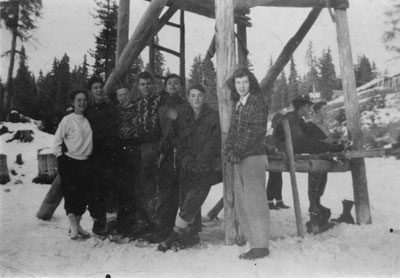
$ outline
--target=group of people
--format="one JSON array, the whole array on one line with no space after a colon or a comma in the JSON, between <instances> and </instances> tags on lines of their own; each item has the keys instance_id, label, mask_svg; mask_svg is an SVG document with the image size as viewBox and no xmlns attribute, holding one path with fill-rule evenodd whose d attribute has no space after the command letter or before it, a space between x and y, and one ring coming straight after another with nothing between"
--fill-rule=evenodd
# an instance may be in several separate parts
<instances>
[{"instance_id":1,"label":"group of people","mask_svg":"<svg viewBox=\"0 0 400 278\"><path fill-rule=\"evenodd\" d=\"M98 77L92 77L88 83L88 91L76 91L71 94L73 112L62 119L55 134L54 151L58 161L58 166L65 203L65 208L70 224L70 239L91 236L80 225L81 218L87 208L93 220L92 233L103 238L126 237L130 239L140 239L159 244L157 250L164 251L176 247L185 247L198 243L201 229L201 208L212 186L222 181L222 159L234 166L234 205L239 224L251 247L249 251L240 255L241 259L257 259L269 255L269 208L288 208L283 204L281 194L282 180L281 173L271 174L267 183L277 185L277 195L266 197L274 190L265 192L267 156L266 142L268 111L256 78L247 68L238 68L227 82L233 103L230 127L225 146L221 146L221 132L218 112L205 104L206 90L199 84L194 84L184 95L181 78L175 74L168 75L165 80L165 91L156 92L152 75L147 72L140 73L138 77L139 98L133 101L128 88L118 88L113 95L106 96L103 89L104 81ZM312 103L307 97L301 96L293 100L294 111L282 116L289 119L295 153L337 151L343 150L342 146L329 141L328 130L317 131L321 124L315 120L315 127L307 126L302 117L307 114ZM326 183L326 174L310 174L309 188L311 223L320 227L326 219L329 210L319 203ZM272 136L276 149L281 150L285 139L278 120ZM314 111L321 110L324 104L314 106ZM277 203L271 207L271 201L275 198Z\"/></svg>"},{"instance_id":2,"label":"group of people","mask_svg":"<svg viewBox=\"0 0 400 278\"><path fill-rule=\"evenodd\" d=\"M72 240L91 235L80 226L81 217L87 208L94 222L92 232L99 237L143 239L152 243L160 243L159 250L165 251L177 245L181 247L198 243L200 239L198 233L201 229L201 206L209 193L211 186L222 181L221 154L221 133L218 112L207 106L205 102L205 90L199 83L190 87L185 98L180 77L174 73L165 78L165 91L156 92L153 76L147 72L141 72L138 77L139 98L133 101L128 88L118 88L114 95L106 96L103 89L104 81L98 77L92 77L88 83L88 91L72 91L70 98L74 111L63 118L55 134L54 151L57 158L61 185L65 201L65 208L70 224L70 236Z\"/></svg>"}]
</instances>

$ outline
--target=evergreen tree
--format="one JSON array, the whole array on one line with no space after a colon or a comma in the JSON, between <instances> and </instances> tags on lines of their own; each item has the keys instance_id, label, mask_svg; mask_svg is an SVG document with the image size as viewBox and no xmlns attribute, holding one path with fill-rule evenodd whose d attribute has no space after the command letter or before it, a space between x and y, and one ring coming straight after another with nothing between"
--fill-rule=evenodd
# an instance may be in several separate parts
<instances>
[{"instance_id":1,"label":"evergreen tree","mask_svg":"<svg viewBox=\"0 0 400 278\"><path fill-rule=\"evenodd\" d=\"M191 70L190 71L190 78L189 82L193 84L193 83L197 83L202 84L203 79L202 81L203 76L201 64L202 64L202 59L201 55L199 55L194 58Z\"/></svg>"},{"instance_id":2,"label":"evergreen tree","mask_svg":"<svg viewBox=\"0 0 400 278\"><path fill-rule=\"evenodd\" d=\"M323 50L322 56L319 60L320 77L319 81L319 90L321 94L321 98L327 101L328 101L332 100L333 90L335 87L336 75L334 66L332 60L331 51L329 47L327 50Z\"/></svg>"},{"instance_id":3,"label":"evergreen tree","mask_svg":"<svg viewBox=\"0 0 400 278\"><path fill-rule=\"evenodd\" d=\"M88 67L87 58L85 54L81 65L79 66L74 66L73 70L72 70L70 75L71 83L71 89L74 90L78 90L78 89L82 90L86 90L87 86L87 81L89 77Z\"/></svg>"},{"instance_id":4,"label":"evergreen tree","mask_svg":"<svg viewBox=\"0 0 400 278\"><path fill-rule=\"evenodd\" d=\"M309 70L306 75L306 80L302 80L306 83L303 85L308 85L307 91L306 92L307 94L312 91L313 91L314 88L318 89L318 85L319 81L318 72L316 68L317 64L317 60L314 54L313 43L310 41L307 49L305 58L306 62L307 66L308 64Z\"/></svg>"},{"instance_id":5,"label":"evergreen tree","mask_svg":"<svg viewBox=\"0 0 400 278\"><path fill-rule=\"evenodd\" d=\"M213 63L210 58L206 58L202 61L201 65L203 74L202 81L203 79L202 85L205 87L206 91L206 101L208 105L212 108L216 110L218 110L218 103L217 88L216 71Z\"/></svg>"},{"instance_id":6,"label":"evergreen tree","mask_svg":"<svg viewBox=\"0 0 400 278\"><path fill-rule=\"evenodd\" d=\"M71 90L71 84L70 67L69 62L70 60L67 54L64 54L64 55L60 61L58 66L56 78L57 86L56 100L57 110L61 113L63 113L70 105L69 98L69 94Z\"/></svg>"},{"instance_id":7,"label":"evergreen tree","mask_svg":"<svg viewBox=\"0 0 400 278\"><path fill-rule=\"evenodd\" d=\"M154 51L154 72L151 71L149 63L146 64L145 70L151 73L152 73L155 78L155 85L157 86L158 90L161 90L164 86L162 78L163 78L163 74L165 69L165 60L164 56L160 50L155 48ZM154 43L155 45L159 45L159 39L157 35L154 38Z\"/></svg>"},{"instance_id":8,"label":"evergreen tree","mask_svg":"<svg viewBox=\"0 0 400 278\"><path fill-rule=\"evenodd\" d=\"M383 39L386 49L393 51L394 51L400 54L400 49L399 45L400 41L400 4L398 1L392 0L393 5L390 9L389 8L385 14L386 16L385 24L390 28L384 32Z\"/></svg>"},{"instance_id":9,"label":"evergreen tree","mask_svg":"<svg viewBox=\"0 0 400 278\"><path fill-rule=\"evenodd\" d=\"M290 63L290 71L288 81L288 96L289 102L299 94L299 85L298 74L296 68L296 67L293 56L292 58L291 56Z\"/></svg>"},{"instance_id":10,"label":"evergreen tree","mask_svg":"<svg viewBox=\"0 0 400 278\"><path fill-rule=\"evenodd\" d=\"M25 49L22 45L20 52L19 68L18 68L16 76L13 81L14 85L12 89L15 100L14 103L14 108L23 114L30 117L34 118L38 118L37 110L38 112L38 98L36 92L36 87L34 78L31 72L30 72L26 63L27 58L25 54Z\"/></svg>"},{"instance_id":11,"label":"evergreen tree","mask_svg":"<svg viewBox=\"0 0 400 278\"><path fill-rule=\"evenodd\" d=\"M97 15L93 16L100 21L98 25L103 26L99 34L95 37L96 41L96 46L95 50L90 55L95 58L94 69L94 74L101 76L105 79L108 77L115 65L115 59L117 36L118 8L118 6L115 0L95 0L98 8L96 9Z\"/></svg>"},{"instance_id":12,"label":"evergreen tree","mask_svg":"<svg viewBox=\"0 0 400 278\"><path fill-rule=\"evenodd\" d=\"M368 58L364 55L358 57L358 63L355 67L355 71L356 85L358 87L363 85L374 79L374 75L372 67L370 62Z\"/></svg>"},{"instance_id":13,"label":"evergreen tree","mask_svg":"<svg viewBox=\"0 0 400 278\"><path fill-rule=\"evenodd\" d=\"M12 36L11 43L11 47L9 52L10 58L8 72L6 89L0 92L0 121L4 119L6 111L7 113L13 104L12 88L13 84L12 85L14 67L17 44L17 38L21 41L26 41L31 37L30 32L37 27L35 23L36 18L41 16L42 0L9 0L0 2L0 19L5 25L6 29L10 31Z\"/></svg>"},{"instance_id":14,"label":"evergreen tree","mask_svg":"<svg viewBox=\"0 0 400 278\"><path fill-rule=\"evenodd\" d=\"M290 105L288 95L289 97L288 89L288 85L286 75L284 69L281 74L277 80L275 86L275 94L278 95L279 95L279 109L286 107L287 107Z\"/></svg>"}]
</instances>

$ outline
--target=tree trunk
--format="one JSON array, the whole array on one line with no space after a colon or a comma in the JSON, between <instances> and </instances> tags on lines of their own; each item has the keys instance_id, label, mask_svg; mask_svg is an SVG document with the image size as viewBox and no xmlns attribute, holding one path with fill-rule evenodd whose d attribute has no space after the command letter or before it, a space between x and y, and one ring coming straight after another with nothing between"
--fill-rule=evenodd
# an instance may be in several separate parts
<instances>
[{"instance_id":1,"label":"tree trunk","mask_svg":"<svg viewBox=\"0 0 400 278\"><path fill-rule=\"evenodd\" d=\"M9 172L8 174L7 160L7 156L4 154L0 154L0 184L5 184L9 182L10 181Z\"/></svg>"},{"instance_id":2,"label":"tree trunk","mask_svg":"<svg viewBox=\"0 0 400 278\"><path fill-rule=\"evenodd\" d=\"M12 87L12 83L13 73L15 61L16 46L17 36L17 31L18 25L16 24L12 30L12 37L10 55L10 61L8 71L7 82L6 91L5 89L4 101L2 98L2 106L0 106L2 111L0 114L2 114L2 119L0 120L4 120L7 114L10 110L13 104ZM16 22L18 22L19 14L19 4L17 4L16 9Z\"/></svg>"},{"instance_id":3,"label":"tree trunk","mask_svg":"<svg viewBox=\"0 0 400 278\"><path fill-rule=\"evenodd\" d=\"M38 177L37 177L32 181L35 183L47 184L51 184L57 176L58 175L57 166L57 162L56 157L52 154L40 154L40 149L38 152Z\"/></svg>"},{"instance_id":4,"label":"tree trunk","mask_svg":"<svg viewBox=\"0 0 400 278\"><path fill-rule=\"evenodd\" d=\"M42 220L49 220L51 219L53 214L59 205L63 197L62 191L61 188L61 182L60 177L61 176L57 175L53 182L40 207L38 213L37 211L36 217Z\"/></svg>"}]
</instances>

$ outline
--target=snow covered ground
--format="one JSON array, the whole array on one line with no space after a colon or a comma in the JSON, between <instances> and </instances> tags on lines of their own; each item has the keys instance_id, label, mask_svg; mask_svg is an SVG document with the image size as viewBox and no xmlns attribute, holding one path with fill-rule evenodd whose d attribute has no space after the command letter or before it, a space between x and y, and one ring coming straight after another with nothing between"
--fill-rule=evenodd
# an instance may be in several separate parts
<instances>
[{"instance_id":1,"label":"snow covered ground","mask_svg":"<svg viewBox=\"0 0 400 278\"><path fill-rule=\"evenodd\" d=\"M0 277L105 277L108 273L112 277L344 277L400 277L400 161L393 158L382 158L366 159L368 185L373 224L363 226L342 224L325 233L316 236L307 234L304 238L297 237L294 210L271 211L270 257L255 261L243 261L238 259L239 254L248 250L248 246L228 246L224 244L223 226L220 221L208 223L201 236L203 240L199 246L178 252L170 251L163 253L156 251L156 244L149 247L139 247L132 243L118 244L93 238L81 242L71 241L67 235L68 225L62 204L56 211L52 220L48 222L38 220L35 215L50 185L32 184L32 180L37 174L37 150L51 145L52 136L38 131L33 125L27 124L6 124L10 130L33 129L35 139L32 143L5 142L13 134L5 134L0 137L0 152L7 154L9 170L13 169L17 173L8 184L0 186ZM353 199L350 173L329 174L327 189L322 200L323 204L332 209L332 218L337 217L341 212L341 199ZM308 220L307 209L307 175L297 173L304 224ZM203 208L203 215L222 197L222 184L214 186ZM284 186L283 193L285 202L293 208L289 175L284 174ZM91 229L92 222L87 212L83 219L83 228ZM21 152L24 165L18 166L15 162L15 156Z\"/></svg>"}]
</instances>

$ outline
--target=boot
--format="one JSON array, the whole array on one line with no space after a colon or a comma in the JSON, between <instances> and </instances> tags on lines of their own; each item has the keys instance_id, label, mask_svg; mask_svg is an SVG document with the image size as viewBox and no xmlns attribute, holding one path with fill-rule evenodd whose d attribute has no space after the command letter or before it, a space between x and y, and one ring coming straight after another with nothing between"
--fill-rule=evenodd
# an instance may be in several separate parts
<instances>
[{"instance_id":1,"label":"boot","mask_svg":"<svg viewBox=\"0 0 400 278\"><path fill-rule=\"evenodd\" d=\"M248 251L249 252L243 253L239 256L240 259L249 260L254 260L256 259L265 257L269 255L269 249L267 248L252 248Z\"/></svg>"},{"instance_id":2,"label":"boot","mask_svg":"<svg viewBox=\"0 0 400 278\"><path fill-rule=\"evenodd\" d=\"M97 219L93 218L93 222L92 233L101 238L105 238L106 236L107 235L105 230L106 222L105 218Z\"/></svg>"},{"instance_id":3,"label":"boot","mask_svg":"<svg viewBox=\"0 0 400 278\"><path fill-rule=\"evenodd\" d=\"M274 206L278 209L289 209L290 207L284 204L283 200L276 200L276 205Z\"/></svg>"},{"instance_id":4,"label":"boot","mask_svg":"<svg viewBox=\"0 0 400 278\"><path fill-rule=\"evenodd\" d=\"M333 222L340 223L355 224L354 218L352 217L351 212L354 202L349 200L344 200L342 201L343 207L343 211L339 218L333 219L332 220Z\"/></svg>"},{"instance_id":5,"label":"boot","mask_svg":"<svg viewBox=\"0 0 400 278\"><path fill-rule=\"evenodd\" d=\"M331 214L330 209L325 208L325 210L320 208L315 204L310 207L309 212L310 210L310 221L306 223L307 231L308 233L317 234L325 231L333 227L334 225L333 223L329 222L329 218Z\"/></svg>"},{"instance_id":6,"label":"boot","mask_svg":"<svg viewBox=\"0 0 400 278\"><path fill-rule=\"evenodd\" d=\"M180 245L180 241L189 233L184 229L186 228L182 228L175 226L173 231L168 237L166 240L159 244L157 249L160 251L165 252L170 249L174 246L176 245Z\"/></svg>"},{"instance_id":7,"label":"boot","mask_svg":"<svg viewBox=\"0 0 400 278\"><path fill-rule=\"evenodd\" d=\"M75 214L71 213L67 215L69 220L71 233L70 232L70 237L72 240L76 240L78 237L79 232L78 231L78 224L77 219Z\"/></svg>"},{"instance_id":8,"label":"boot","mask_svg":"<svg viewBox=\"0 0 400 278\"><path fill-rule=\"evenodd\" d=\"M81 227L80 223L82 216L80 215L78 216L76 216L78 228L78 233L81 237L85 238L89 238L90 237L90 233L85 230Z\"/></svg>"},{"instance_id":9,"label":"boot","mask_svg":"<svg viewBox=\"0 0 400 278\"><path fill-rule=\"evenodd\" d=\"M273 199L272 201L271 199L269 202L268 200L268 204L269 210L278 210L278 209L274 203Z\"/></svg>"}]
</instances>

